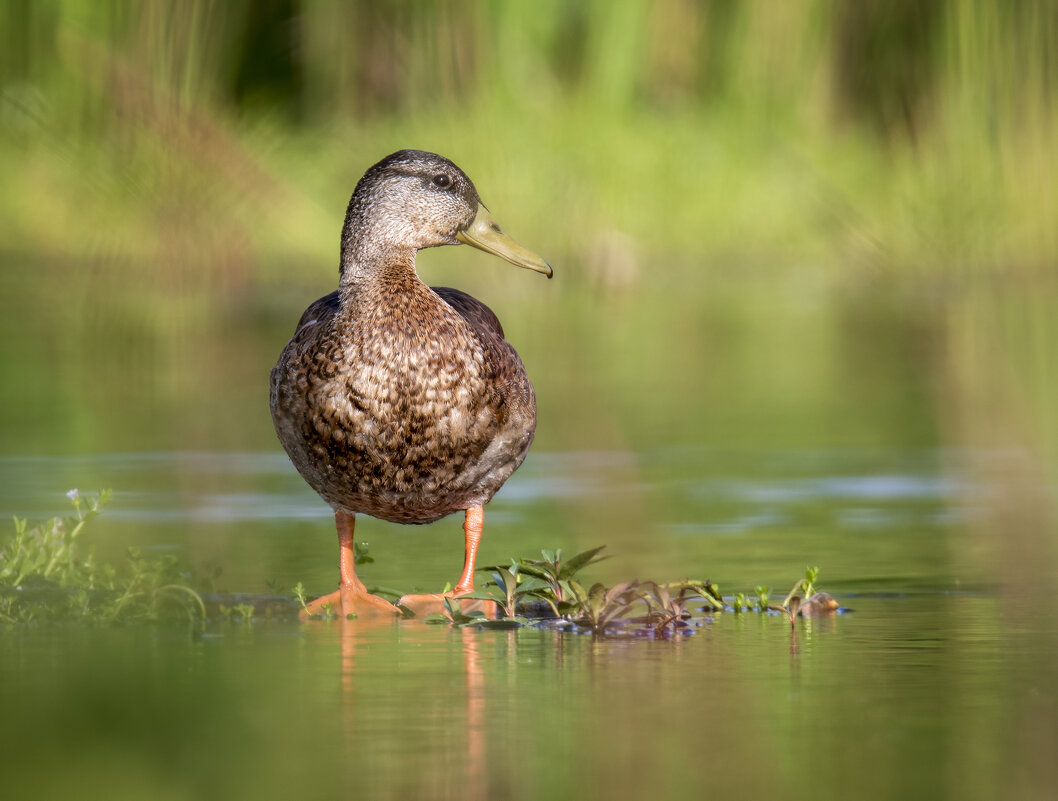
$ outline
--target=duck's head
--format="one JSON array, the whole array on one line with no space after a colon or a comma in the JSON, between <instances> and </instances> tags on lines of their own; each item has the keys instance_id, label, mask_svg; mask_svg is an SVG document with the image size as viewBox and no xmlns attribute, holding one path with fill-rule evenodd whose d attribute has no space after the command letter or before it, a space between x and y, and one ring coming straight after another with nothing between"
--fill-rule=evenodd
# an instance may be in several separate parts
<instances>
[{"instance_id":1,"label":"duck's head","mask_svg":"<svg viewBox=\"0 0 1058 801\"><path fill-rule=\"evenodd\" d=\"M342 271L352 264L361 270L392 259L407 260L416 250L443 245L468 244L498 256L515 265L552 276L552 270L545 261L504 233L481 201L471 179L453 162L437 154L413 150L402 150L388 156L370 168L360 180L349 203L342 238Z\"/></svg>"}]
</instances>

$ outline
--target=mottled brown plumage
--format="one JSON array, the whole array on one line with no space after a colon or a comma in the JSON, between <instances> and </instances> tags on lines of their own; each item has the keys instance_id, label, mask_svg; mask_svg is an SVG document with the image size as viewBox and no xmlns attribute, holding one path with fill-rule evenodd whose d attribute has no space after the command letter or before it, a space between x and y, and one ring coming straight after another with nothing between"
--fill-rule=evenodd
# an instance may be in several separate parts
<instances>
[{"instance_id":1,"label":"mottled brown plumage","mask_svg":"<svg viewBox=\"0 0 1058 801\"><path fill-rule=\"evenodd\" d=\"M524 459L533 438L536 422L534 393L521 360L505 338L497 317L488 307L457 289L427 287L415 273L415 251L426 247L467 242L516 263L551 275L548 266L504 235L481 204L472 182L456 165L439 155L403 150L382 160L364 175L351 198L342 235L339 289L308 307L271 374L271 410L277 435L300 475L341 515L354 516L357 512L399 523L427 523L457 511L484 506Z\"/></svg>"}]
</instances>

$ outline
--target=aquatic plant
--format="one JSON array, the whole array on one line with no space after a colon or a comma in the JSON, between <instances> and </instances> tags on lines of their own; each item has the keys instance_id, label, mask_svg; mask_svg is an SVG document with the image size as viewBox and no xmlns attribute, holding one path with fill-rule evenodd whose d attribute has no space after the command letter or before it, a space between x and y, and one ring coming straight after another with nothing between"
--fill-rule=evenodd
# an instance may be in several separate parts
<instances>
[{"instance_id":1,"label":"aquatic plant","mask_svg":"<svg viewBox=\"0 0 1058 801\"><path fill-rule=\"evenodd\" d=\"M354 564L358 566L362 564L367 564L375 562L374 558L369 555L369 543L366 541L358 541L354 543Z\"/></svg>"},{"instance_id":2,"label":"aquatic plant","mask_svg":"<svg viewBox=\"0 0 1058 801\"><path fill-rule=\"evenodd\" d=\"M601 583L592 584L589 589L574 578L579 570L602 559L599 546L563 561L561 551L542 550L542 559L511 559L509 565L494 565L478 568L492 575L480 591L445 601L445 613L432 615L424 620L429 623L485 627L512 627L538 624L552 619L600 635L619 631L649 633L655 636L670 636L689 629L687 622L692 616L688 606L701 603L700 611L710 614L730 610L737 614L754 611L761 613L782 612L791 617L797 614L832 612L839 608L836 601L824 593L814 592L819 569L810 566L780 607L770 604L770 587L758 585L754 588L755 600L742 592L735 593L727 606L717 586L710 581L687 580L665 583L650 581L625 581L609 587ZM464 613L462 601L479 599L495 602L502 615L501 620L488 620L482 612ZM645 613L633 616L642 603ZM804 592L810 601L803 601L798 591Z\"/></svg>"},{"instance_id":3,"label":"aquatic plant","mask_svg":"<svg viewBox=\"0 0 1058 801\"><path fill-rule=\"evenodd\" d=\"M598 546L565 559L562 550L541 549L541 559L511 559L510 566L492 565L478 567L479 572L486 572L491 575L483 593L476 593L463 597L493 600L499 603L507 617L514 617L519 604L523 605L536 601L547 605L555 617L562 617L561 605L565 604L572 594L570 582L579 571L608 557L598 556L605 546ZM499 595L494 594L494 589L499 591Z\"/></svg>"},{"instance_id":4,"label":"aquatic plant","mask_svg":"<svg viewBox=\"0 0 1058 801\"><path fill-rule=\"evenodd\" d=\"M818 566L811 566L806 568L804 578L798 580L787 595L781 605L784 608L789 608L791 600L796 596L800 595L805 598L810 598L816 593L815 584L818 578L819 570Z\"/></svg>"},{"instance_id":5,"label":"aquatic plant","mask_svg":"<svg viewBox=\"0 0 1058 801\"><path fill-rule=\"evenodd\" d=\"M118 566L96 561L93 547L85 547L82 541L87 525L97 517L112 495L111 490L103 490L93 496L74 489L66 493L75 511L70 517L54 517L31 527L25 519L14 518L14 535L0 544L0 621L8 623L57 620L105 623L138 620L157 620L168 615L184 619L205 619L206 612L202 597L191 587L188 577L178 569L176 559L170 555L154 559L145 558L139 549L130 548L123 563Z\"/></svg>"},{"instance_id":6,"label":"aquatic plant","mask_svg":"<svg viewBox=\"0 0 1058 801\"><path fill-rule=\"evenodd\" d=\"M303 582L298 581L293 588L294 595L300 606L301 610L308 612L308 605L307 592Z\"/></svg>"},{"instance_id":7,"label":"aquatic plant","mask_svg":"<svg viewBox=\"0 0 1058 801\"><path fill-rule=\"evenodd\" d=\"M769 607L783 612L787 615L792 625L796 616L809 617L831 614L840 611L841 607L837 600L827 593L818 591L815 586L819 573L819 567L810 567L806 569L805 577L797 582L786 597L781 607Z\"/></svg>"},{"instance_id":8,"label":"aquatic plant","mask_svg":"<svg viewBox=\"0 0 1058 801\"><path fill-rule=\"evenodd\" d=\"M546 583L551 592L551 597L557 604L565 601L570 594L569 582L579 571L608 557L598 555L606 546L597 546L564 560L562 549L550 550L544 548L541 552L542 560L519 559L520 571L537 578Z\"/></svg>"},{"instance_id":9,"label":"aquatic plant","mask_svg":"<svg viewBox=\"0 0 1058 801\"><path fill-rule=\"evenodd\" d=\"M237 622L246 625L252 624L255 611L255 606L250 603L239 603L232 606L221 604L218 607L221 617L226 620L233 622Z\"/></svg>"},{"instance_id":10,"label":"aquatic plant","mask_svg":"<svg viewBox=\"0 0 1058 801\"><path fill-rule=\"evenodd\" d=\"M450 597L444 599L445 615L429 615L425 620L431 623L445 623L452 622L462 625L477 625L509 628L513 624L529 623L528 619L519 614L519 607L524 607L529 599L547 597L546 587L540 580L523 577L519 560L512 559L508 566L494 565L478 570L489 570L491 575L480 590L454 598ZM492 620L480 609L468 613L463 611L465 601L483 601L493 603L501 614L502 623ZM443 592L448 593L452 588L447 583Z\"/></svg>"},{"instance_id":11,"label":"aquatic plant","mask_svg":"<svg viewBox=\"0 0 1058 801\"><path fill-rule=\"evenodd\" d=\"M640 596L648 605L648 614L644 622L651 626L655 635L664 635L677 632L691 616L686 607L687 602L693 598L701 597L702 585L696 582L679 582L673 585L659 584L649 581L640 585Z\"/></svg>"},{"instance_id":12,"label":"aquatic plant","mask_svg":"<svg viewBox=\"0 0 1058 801\"><path fill-rule=\"evenodd\" d=\"M570 617L578 624L586 627L596 634L605 633L607 627L623 616L627 615L634 603L641 598L637 582L622 582L609 588L601 583L594 583L589 590L585 591L582 585L574 580L569 580L569 586L577 603Z\"/></svg>"},{"instance_id":13,"label":"aquatic plant","mask_svg":"<svg viewBox=\"0 0 1058 801\"><path fill-rule=\"evenodd\" d=\"M100 576L91 550L81 559L75 558L76 543L88 523L97 516L113 494L110 490L101 491L98 495L83 497L76 488L66 493L74 508L75 516L68 518L55 517L29 529L26 519L14 518L15 535L0 550L0 585L19 586L30 576L52 581L64 586L78 584L92 588L93 582L101 578L108 582L109 576Z\"/></svg>"},{"instance_id":14,"label":"aquatic plant","mask_svg":"<svg viewBox=\"0 0 1058 801\"><path fill-rule=\"evenodd\" d=\"M477 597L487 600L494 600L500 605L505 617L511 618L515 616L519 598L524 594L524 588L519 586L521 580L519 563L512 559L509 567L493 567L492 572L492 578L485 584L486 590L493 586L498 592L495 596L492 592L474 593Z\"/></svg>"},{"instance_id":15,"label":"aquatic plant","mask_svg":"<svg viewBox=\"0 0 1058 801\"><path fill-rule=\"evenodd\" d=\"M758 597L758 611L763 612L767 611L769 607L770 588L766 586L762 586L758 585L755 589Z\"/></svg>"}]
</instances>

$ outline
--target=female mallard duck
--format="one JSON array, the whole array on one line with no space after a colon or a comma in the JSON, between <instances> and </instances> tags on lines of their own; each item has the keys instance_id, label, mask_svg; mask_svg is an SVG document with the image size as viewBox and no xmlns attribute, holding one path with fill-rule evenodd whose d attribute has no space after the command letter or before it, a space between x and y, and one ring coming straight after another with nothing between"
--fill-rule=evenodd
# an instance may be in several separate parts
<instances>
[{"instance_id":1,"label":"female mallard duck","mask_svg":"<svg viewBox=\"0 0 1058 801\"><path fill-rule=\"evenodd\" d=\"M520 358L504 337L499 320L487 306L457 289L427 287L416 274L415 255L422 248L465 243L551 277L551 266L504 234L481 202L473 183L455 163L435 154L404 149L385 158L365 172L350 200L342 233L339 289L309 306L271 373L270 407L277 436L300 474L334 509L340 549L340 589L311 603L310 613L332 603L343 612L398 612L394 605L368 593L354 570L353 529L357 512L398 523L426 524L457 511L465 511L465 562L451 596L472 592L475 557L483 529L483 507L525 458L536 428L535 396ZM400 604L423 611L442 596L405 596Z\"/></svg>"}]
</instances>

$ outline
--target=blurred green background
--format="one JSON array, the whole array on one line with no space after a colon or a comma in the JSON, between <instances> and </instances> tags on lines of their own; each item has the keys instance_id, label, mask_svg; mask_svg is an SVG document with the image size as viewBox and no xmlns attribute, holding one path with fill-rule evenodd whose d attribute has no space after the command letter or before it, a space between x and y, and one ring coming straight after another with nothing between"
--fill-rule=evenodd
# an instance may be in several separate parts
<instances>
[{"instance_id":1,"label":"blurred green background","mask_svg":"<svg viewBox=\"0 0 1058 801\"><path fill-rule=\"evenodd\" d=\"M267 579L333 589L333 533L325 509L283 458L268 417L268 372L305 306L337 285L339 231L348 197L365 168L400 147L434 150L462 165L503 227L555 266L552 282L461 247L420 253L421 277L471 292L496 310L538 389L539 428L531 457L490 506L483 560L608 544L616 557L601 568L601 579L713 577L725 592L791 584L808 562L860 612L807 629L798 655L781 620L729 621L678 647L426 630L255 629L192 641L166 632L5 631L0 696L11 721L0 747L12 788L117 797L325 797L366 787L385 797L530 797L591 793L642 789L813 797L1052 797L1058 633L1047 616L1058 581L1058 4L1043 0L432 2L6 0L0 7L0 505L7 514L52 515L69 487L113 486L116 501L99 526L103 556L134 543L176 549L192 566L223 567L222 590L261 592ZM454 518L425 530L366 521L378 584L437 589L456 575L461 538ZM84 755L67 770L41 771L55 753ZM461 796L456 764L485 783ZM243 736L254 746L230 763L225 746Z\"/></svg>"}]
</instances>

